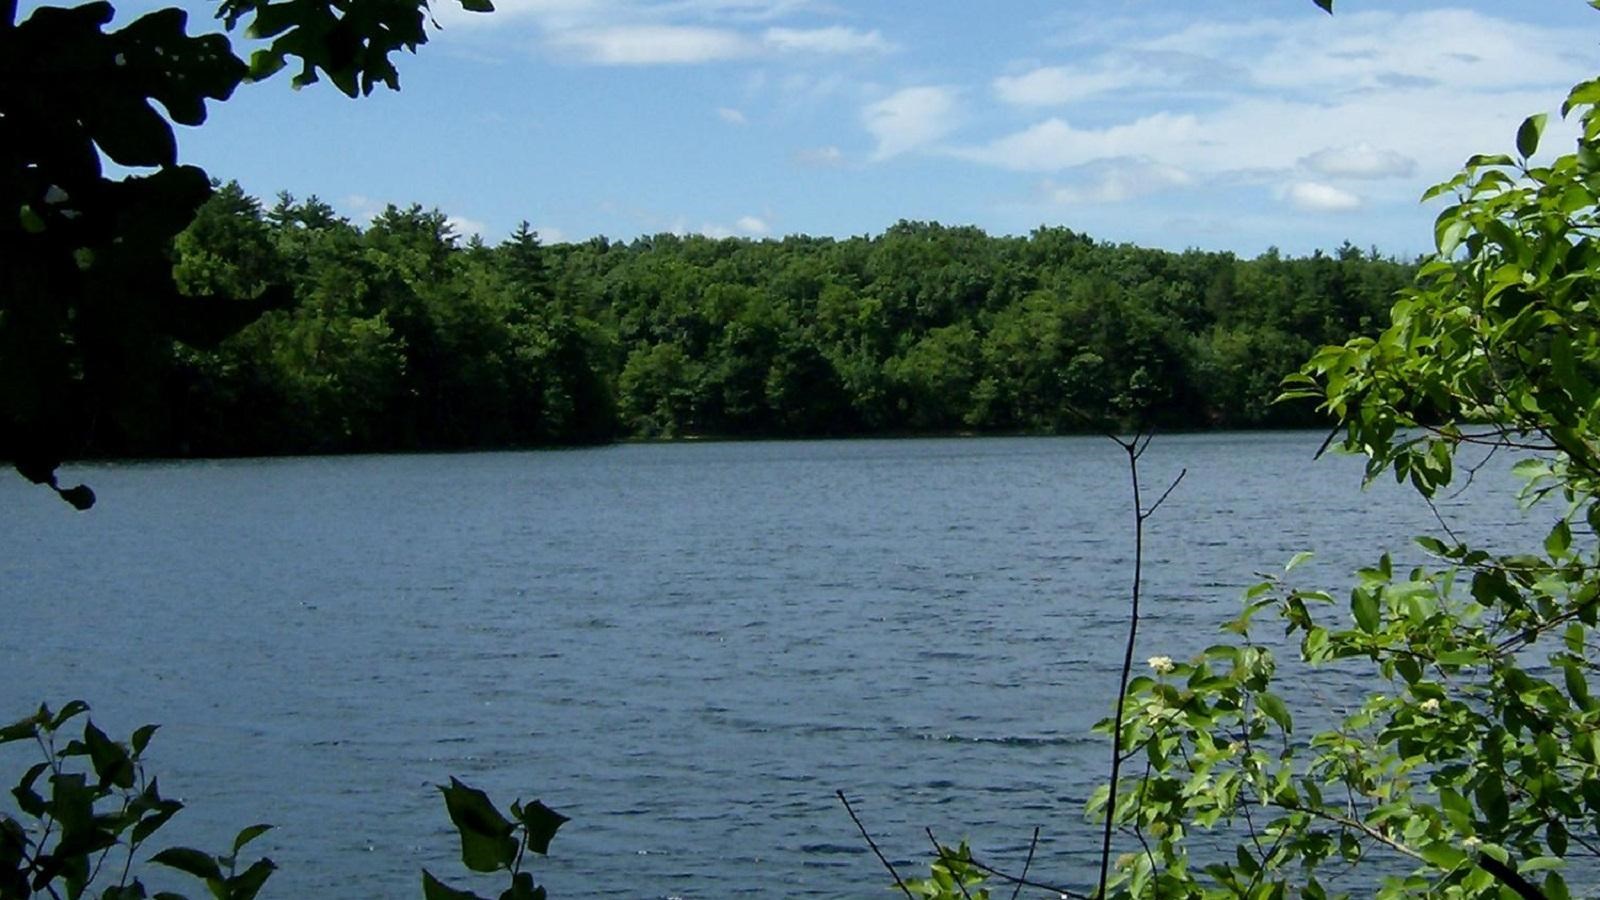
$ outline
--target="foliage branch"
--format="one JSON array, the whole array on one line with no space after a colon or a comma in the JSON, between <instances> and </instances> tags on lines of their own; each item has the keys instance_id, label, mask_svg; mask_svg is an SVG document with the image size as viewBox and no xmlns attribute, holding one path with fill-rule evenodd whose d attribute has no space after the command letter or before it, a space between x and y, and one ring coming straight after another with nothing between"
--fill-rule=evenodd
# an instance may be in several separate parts
<instances>
[{"instance_id":1,"label":"foliage branch","mask_svg":"<svg viewBox=\"0 0 1600 900\"><path fill-rule=\"evenodd\" d=\"M145 376L173 338L196 345L211 345L289 297L281 286L270 286L253 297L183 296L174 285L169 249L173 238L188 226L213 189L205 171L179 162L173 124L201 126L210 103L224 102L243 81L265 78L294 58L302 63L296 86L316 81L320 72L350 97L399 82L389 56L424 43L427 0L225 0L217 11L225 26L267 43L246 65L223 32L190 36L187 13L176 7L158 9L111 30L115 9L103 0L72 7L40 6L19 23L17 0L0 0L0 247L0 384L0 453L26 478L52 487L79 509L93 504L93 493L83 486L61 489L54 470L96 430L138 430L153 386ZM489 0L460 0L469 10L490 10ZM138 174L108 178L105 162Z\"/></svg>"},{"instance_id":2,"label":"foliage branch","mask_svg":"<svg viewBox=\"0 0 1600 900\"><path fill-rule=\"evenodd\" d=\"M1451 201L1435 222L1436 253L1394 305L1387 330L1320 351L1288 385L1289 397L1313 397L1341 423L1329 441L1367 457L1366 476L1408 482L1426 504L1498 458L1513 457L1524 505L1554 519L1542 545L1530 552L1498 552L1467 539L1440 514L1441 534L1416 539L1432 563L1407 569L1386 555L1359 573L1342 611L1332 593L1296 587L1292 571L1305 557L1247 591L1245 610L1225 628L1236 637L1185 661L1152 656L1149 672L1126 685L1126 713L1100 723L1144 770L1120 795L1108 784L1091 800L1091 811L1119 829L1125 843L1112 876L1095 897L1307 897L1566 898L1600 871L1600 699L1591 693L1600 610L1600 318L1594 304L1600 293L1600 78L1574 86L1561 110L1581 127L1576 149L1544 164L1535 160L1547 120L1533 115L1517 130L1514 153L1474 156L1458 175L1426 192ZM1271 643L1254 639L1264 620L1280 625L1297 648L1296 677L1315 677L1320 669L1368 678L1340 709L1293 711L1275 688L1279 665ZM929 896L975 896L971 880Z\"/></svg>"},{"instance_id":3,"label":"foliage branch","mask_svg":"<svg viewBox=\"0 0 1600 900\"><path fill-rule=\"evenodd\" d=\"M43 759L27 768L11 791L18 814L0 813L0 899L25 900L30 897L77 898L94 895L104 900L131 900L151 896L134 867L137 853L184 805L161 794L157 778L145 776L144 753L158 726L146 725L135 730L127 741L114 741L86 717L79 737L58 746L57 739L72 720L88 712L87 704L74 700L56 712L43 705L33 714L0 729L0 745L21 742L35 743ZM151 855L149 861L194 876L215 900L252 900L275 869L271 859L261 858L241 868L239 855L246 845L271 829L269 825L252 825L238 832L229 852L215 855L187 847L170 847ZM153 895L158 900L183 900L183 895L161 890ZM100 882L97 896L90 891Z\"/></svg>"}]
</instances>

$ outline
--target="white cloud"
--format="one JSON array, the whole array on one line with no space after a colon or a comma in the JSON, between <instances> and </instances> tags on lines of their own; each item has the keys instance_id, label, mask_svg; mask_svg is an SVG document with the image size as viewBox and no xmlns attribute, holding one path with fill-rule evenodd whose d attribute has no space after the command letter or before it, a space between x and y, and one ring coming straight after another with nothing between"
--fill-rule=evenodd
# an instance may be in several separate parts
<instances>
[{"instance_id":1,"label":"white cloud","mask_svg":"<svg viewBox=\"0 0 1600 900\"><path fill-rule=\"evenodd\" d=\"M964 158L1008 169L1026 171L1051 171L1069 168L1100 160L1122 157L1145 156L1176 166L1180 163L1149 152L1151 148L1170 148L1194 141L1201 130L1196 116L1158 113L1126 124L1099 129L1080 129L1059 118L1051 118L1024 130L997 139L986 145L957 149L955 154Z\"/></svg>"},{"instance_id":2,"label":"white cloud","mask_svg":"<svg viewBox=\"0 0 1600 900\"><path fill-rule=\"evenodd\" d=\"M1362 199L1353 193L1325 183L1309 181L1293 182L1283 189L1282 197L1295 208L1310 212L1347 212L1359 209L1362 205Z\"/></svg>"},{"instance_id":3,"label":"white cloud","mask_svg":"<svg viewBox=\"0 0 1600 900\"><path fill-rule=\"evenodd\" d=\"M543 245L570 243L570 238L563 228L552 225L534 226L534 230Z\"/></svg>"},{"instance_id":4,"label":"white cloud","mask_svg":"<svg viewBox=\"0 0 1600 900\"><path fill-rule=\"evenodd\" d=\"M748 215L739 218L736 222L734 227L741 233L752 236L765 236L771 234L771 228L763 219Z\"/></svg>"},{"instance_id":5,"label":"white cloud","mask_svg":"<svg viewBox=\"0 0 1600 900\"><path fill-rule=\"evenodd\" d=\"M819 147L801 150L795 154L795 160L801 165L814 168L836 168L844 166L846 161L844 154L837 146L828 145Z\"/></svg>"},{"instance_id":6,"label":"white cloud","mask_svg":"<svg viewBox=\"0 0 1600 900\"><path fill-rule=\"evenodd\" d=\"M633 25L567 31L558 34L551 40L555 47L585 62L603 65L676 65L708 63L748 57L757 51L751 41L739 32L727 29L692 26L660 25Z\"/></svg>"},{"instance_id":7,"label":"white cloud","mask_svg":"<svg viewBox=\"0 0 1600 900\"><path fill-rule=\"evenodd\" d=\"M993 81L992 86L997 97L1005 103L1020 106L1049 106L1065 104L1132 85L1139 81L1138 73L1124 65L1090 70L1061 66L1040 67L1018 76L1001 76Z\"/></svg>"},{"instance_id":8,"label":"white cloud","mask_svg":"<svg viewBox=\"0 0 1600 900\"><path fill-rule=\"evenodd\" d=\"M762 36L764 45L780 51L828 54L879 54L889 52L895 48L876 30L865 32L840 26L810 29L801 29L776 27L767 29Z\"/></svg>"},{"instance_id":9,"label":"white cloud","mask_svg":"<svg viewBox=\"0 0 1600 900\"><path fill-rule=\"evenodd\" d=\"M726 107L719 107L716 111L717 115L724 121L736 125L743 125L747 124L747 119L743 112L737 109Z\"/></svg>"},{"instance_id":10,"label":"white cloud","mask_svg":"<svg viewBox=\"0 0 1600 900\"><path fill-rule=\"evenodd\" d=\"M769 224L761 218L751 215L739 217L732 226L721 223L706 222L697 228L692 229L687 226L687 220L681 217L675 220L669 229L671 233L681 235L695 233L715 239L724 239L738 237L746 237L759 238L768 236L771 232Z\"/></svg>"},{"instance_id":11,"label":"white cloud","mask_svg":"<svg viewBox=\"0 0 1600 900\"><path fill-rule=\"evenodd\" d=\"M1369 143L1361 142L1356 144L1324 148L1301 159L1300 163L1312 171L1327 176L1357 178L1409 177L1416 168L1416 160L1391 150L1378 148Z\"/></svg>"},{"instance_id":12,"label":"white cloud","mask_svg":"<svg viewBox=\"0 0 1600 900\"><path fill-rule=\"evenodd\" d=\"M1459 9L1429 12L1342 14L1333 21L1318 15L1195 20L1191 17L1132 18L1109 32L1073 33L1071 62L1035 64L1008 72L990 82L995 100L1018 109L1062 107L1065 111L945 152L985 165L1016 171L1060 173L1041 187L1044 195L1059 202L1108 203L1138 194L1163 167L1215 186L1276 185L1279 200L1303 210L1327 211L1394 203L1412 207L1424 184L1450 176L1473 153L1507 150L1522 116L1555 108L1569 84L1588 76L1591 37ZM1575 127L1552 118L1545 147L1569 146ZM1128 157L1146 161L1143 174L1124 164ZM1370 189L1351 192L1355 179L1375 182Z\"/></svg>"},{"instance_id":13,"label":"white cloud","mask_svg":"<svg viewBox=\"0 0 1600 900\"><path fill-rule=\"evenodd\" d=\"M771 27L757 34L726 27L654 23L553 29L547 41L553 48L583 62L602 65L685 65L784 55L811 54L818 55L883 54L895 48L877 31L864 32L839 26L808 29Z\"/></svg>"},{"instance_id":14,"label":"white cloud","mask_svg":"<svg viewBox=\"0 0 1600 900\"><path fill-rule=\"evenodd\" d=\"M922 86L903 89L867 106L862 113L863 124L876 140L874 160L883 160L924 146L940 139L952 131L956 123L957 110L954 89L940 86Z\"/></svg>"},{"instance_id":15,"label":"white cloud","mask_svg":"<svg viewBox=\"0 0 1600 900\"><path fill-rule=\"evenodd\" d=\"M458 237L464 240L475 236L482 237L488 229L487 225L480 221L463 216L451 215L446 218L446 223Z\"/></svg>"},{"instance_id":16,"label":"white cloud","mask_svg":"<svg viewBox=\"0 0 1600 900\"><path fill-rule=\"evenodd\" d=\"M1585 35L1574 35L1461 9L1441 9L1403 14L1383 12L1360 13L1341 18L1338 29L1308 27L1305 21L1283 19L1263 33L1272 40L1269 51L1249 66L1257 84L1304 91L1314 85L1337 85L1344 89L1382 89L1399 85L1445 84L1455 90L1492 89L1568 80L1575 63L1582 65L1591 40ZM1162 44L1195 47L1192 39L1180 34ZM1213 40L1227 35L1201 36L1198 40ZM1228 44L1210 43L1210 52Z\"/></svg>"},{"instance_id":17,"label":"white cloud","mask_svg":"<svg viewBox=\"0 0 1600 900\"><path fill-rule=\"evenodd\" d=\"M1095 167L1085 178L1062 185L1048 179L1043 186L1045 195L1051 202L1062 205L1109 204L1119 203L1178 187L1188 186L1194 182L1193 177L1183 169L1140 159L1126 159Z\"/></svg>"}]
</instances>

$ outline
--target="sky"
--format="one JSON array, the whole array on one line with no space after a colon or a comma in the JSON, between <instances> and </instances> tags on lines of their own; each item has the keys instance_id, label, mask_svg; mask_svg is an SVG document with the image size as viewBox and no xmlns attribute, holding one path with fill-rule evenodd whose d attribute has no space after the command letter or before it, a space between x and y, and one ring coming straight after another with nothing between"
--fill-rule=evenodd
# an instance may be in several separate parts
<instances>
[{"instance_id":1,"label":"sky","mask_svg":"<svg viewBox=\"0 0 1600 900\"><path fill-rule=\"evenodd\" d=\"M979 226L992 234L1024 234L1038 226L1065 226L1099 240L1257 255L1272 246L1296 255L1350 243L1405 257L1429 250L1436 208L1418 204L1425 187L1450 177L1470 154L1511 150L1517 125L1532 112L1552 112L1545 148L1568 149L1576 129L1555 117L1569 86L1600 71L1600 15L1581 0L1338 1L1332 17L1305 0L1074 0L995 2L919 0L498 0L495 14L474 14L437 0L433 38L415 55L397 55L403 89L351 101L326 84L293 91L286 76L243 87L200 128L179 130L180 156L260 197L317 195L360 224L388 203L441 209L460 231L496 244L527 219L548 243L669 232L751 237L876 234L901 219ZM207 4L194 4L190 33L214 29ZM162 2L120 2L123 21Z\"/></svg>"}]
</instances>

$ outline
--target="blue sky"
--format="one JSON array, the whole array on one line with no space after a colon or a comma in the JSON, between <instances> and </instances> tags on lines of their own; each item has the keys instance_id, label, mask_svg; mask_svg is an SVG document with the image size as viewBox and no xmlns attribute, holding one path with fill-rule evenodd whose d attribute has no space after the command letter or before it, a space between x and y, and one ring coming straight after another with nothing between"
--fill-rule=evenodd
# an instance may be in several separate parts
<instances>
[{"instance_id":1,"label":"blue sky","mask_svg":"<svg viewBox=\"0 0 1600 900\"><path fill-rule=\"evenodd\" d=\"M1350 242L1404 255L1428 249L1433 213L1416 199L1473 153L1507 150L1524 115L1556 109L1570 84L1600 72L1600 15L1580 0L1427 3L1340 0L1331 18L1305 0L1056 0L1048 2L757 0L498 0L494 15L471 15L442 0L432 41L416 56L401 55L402 91L351 101L325 84L294 92L285 77L243 88L202 127L180 133L181 155L259 196L315 193L358 222L390 202L440 207L466 232L497 242L525 218L550 241L671 231L758 237L873 234L902 218L977 225L993 233L1023 233L1040 225L1064 225L1099 239L1257 254L1272 244L1294 254ZM1553 125L1546 147L1570 146L1571 129ZM195 5L191 31L210 26L205 5Z\"/></svg>"}]
</instances>

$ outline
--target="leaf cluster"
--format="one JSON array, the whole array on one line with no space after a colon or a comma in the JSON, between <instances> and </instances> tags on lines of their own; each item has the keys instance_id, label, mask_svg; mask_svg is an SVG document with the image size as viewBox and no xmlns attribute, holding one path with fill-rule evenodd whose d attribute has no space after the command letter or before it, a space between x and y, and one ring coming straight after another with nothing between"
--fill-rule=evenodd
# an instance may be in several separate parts
<instances>
[{"instance_id":1,"label":"leaf cluster","mask_svg":"<svg viewBox=\"0 0 1600 900\"><path fill-rule=\"evenodd\" d=\"M11 791L20 815L0 814L0 897L19 900L37 896L123 900L152 896L160 900L182 900L183 895L163 890L151 895L133 868L137 856L149 839L183 808L182 802L161 796L157 778L145 776L143 757L157 726L138 727L126 742L113 740L85 717L80 736L58 747L58 738L73 719L88 712L87 704L75 700L56 712L43 705L33 714L0 729L0 745L28 741L38 746L43 760L28 767ZM213 855L187 847L165 848L147 860L197 877L214 900L252 900L276 867L266 857L239 868L239 855L244 846L270 829L267 825L253 825L239 832L229 853Z\"/></svg>"},{"instance_id":2,"label":"leaf cluster","mask_svg":"<svg viewBox=\"0 0 1600 900\"><path fill-rule=\"evenodd\" d=\"M522 869L525 854L529 851L541 856L547 855L550 843L556 832L568 819L537 800L524 805L519 799L511 804L509 818L500 811L483 791L471 787L452 777L449 785L440 787L448 813L459 834L462 865L476 873L504 873L510 877L510 885L498 895L499 900L545 900L547 893L544 887L536 884L532 874ZM425 900L485 900L477 894L448 886L424 868L422 881Z\"/></svg>"},{"instance_id":3,"label":"leaf cluster","mask_svg":"<svg viewBox=\"0 0 1600 900\"><path fill-rule=\"evenodd\" d=\"M1342 605L1329 593L1292 587L1284 574L1256 585L1229 631L1239 638L1128 684L1128 715L1107 722L1145 765L1144 773L1112 810L1090 804L1094 814L1110 816L1129 841L1110 894L1125 897L1569 897L1569 877L1591 880L1600 857L1600 702L1590 694L1600 613L1600 553L1595 534L1600 467L1600 326L1593 306L1600 277L1594 231L1600 200L1600 81L1573 89L1563 112L1577 115L1583 130L1576 152L1538 161L1545 117L1530 117L1516 133L1516 154L1473 157L1459 175L1428 192L1454 200L1437 218L1437 252L1395 304L1384 332L1320 350L1289 383L1288 395L1314 398L1340 422L1341 447L1367 456L1367 476L1410 481L1423 503L1497 454L1515 454L1526 506L1554 512L1555 523L1536 552L1494 553L1461 540L1441 517L1444 534L1417 539L1436 564L1401 572L1387 555L1360 573ZM1252 639L1263 619L1277 622L1297 645L1298 678L1319 678L1318 669L1366 679L1343 709L1309 711L1301 724L1273 688L1277 668L1272 650ZM1209 850L1220 836L1233 853Z\"/></svg>"},{"instance_id":4,"label":"leaf cluster","mask_svg":"<svg viewBox=\"0 0 1600 900\"><path fill-rule=\"evenodd\" d=\"M254 35L277 37L246 66L224 33L189 35L186 11L163 7L109 31L116 10L103 0L72 7L39 6L18 23L16 0L0 1L0 246L0 383L0 454L32 481L49 485L79 509L93 505L92 490L58 486L54 471L104 419L136 420L156 386L150 380L171 339L209 346L287 298L279 286L269 286L254 297L213 297L206 303L178 293L171 270L170 242L190 224L212 190L206 172L180 163L173 125L203 126L211 103L225 102L246 79L265 77L291 56L304 62L297 84L310 82L319 70L352 97L379 82L399 86L389 55L424 43L425 0L290 0L279 2L226 1L218 12L229 29L245 22ZM108 178L102 159L133 173ZM489 10L488 0L462 0L469 9Z\"/></svg>"}]
</instances>

